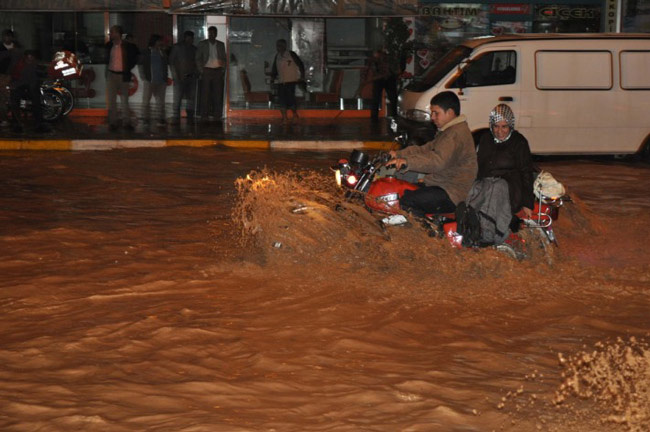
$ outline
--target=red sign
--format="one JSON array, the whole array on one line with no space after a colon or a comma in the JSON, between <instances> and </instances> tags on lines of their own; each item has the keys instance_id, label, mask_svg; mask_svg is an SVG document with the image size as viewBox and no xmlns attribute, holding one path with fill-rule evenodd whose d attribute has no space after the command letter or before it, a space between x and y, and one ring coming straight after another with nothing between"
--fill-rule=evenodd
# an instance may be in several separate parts
<instances>
[{"instance_id":1,"label":"red sign","mask_svg":"<svg viewBox=\"0 0 650 432\"><path fill-rule=\"evenodd\" d=\"M528 14L530 13L530 4L492 4L490 7L490 14L513 14L515 15Z\"/></svg>"}]
</instances>

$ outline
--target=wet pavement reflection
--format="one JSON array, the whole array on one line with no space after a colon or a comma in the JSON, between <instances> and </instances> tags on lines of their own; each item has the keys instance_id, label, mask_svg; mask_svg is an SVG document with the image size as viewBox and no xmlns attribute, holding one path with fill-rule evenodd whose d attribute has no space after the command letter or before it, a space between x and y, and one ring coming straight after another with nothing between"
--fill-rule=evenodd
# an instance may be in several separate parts
<instances>
[{"instance_id":1,"label":"wet pavement reflection","mask_svg":"<svg viewBox=\"0 0 650 432\"><path fill-rule=\"evenodd\" d=\"M189 122L184 118L176 125L170 123L160 126L154 123L147 124L140 119L134 119L135 128L133 132L120 128L115 131L109 130L105 117L76 117L72 116L51 125L51 132L41 133L29 127L22 133L13 132L9 126L0 131L4 139L32 138L49 139L219 139L310 140L334 140L379 141L392 139L387 119L383 119L375 124L366 118L302 118L291 124L283 124L279 118L244 118L227 119L223 123L211 122Z\"/></svg>"}]
</instances>

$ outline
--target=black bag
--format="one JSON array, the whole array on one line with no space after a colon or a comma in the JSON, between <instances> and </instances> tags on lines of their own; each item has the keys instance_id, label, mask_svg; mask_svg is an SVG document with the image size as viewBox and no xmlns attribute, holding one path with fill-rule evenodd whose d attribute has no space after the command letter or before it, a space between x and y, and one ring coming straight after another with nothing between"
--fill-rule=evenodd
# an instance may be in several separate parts
<instances>
[{"instance_id":1,"label":"black bag","mask_svg":"<svg viewBox=\"0 0 650 432\"><path fill-rule=\"evenodd\" d=\"M462 246L467 247L471 247L480 246L481 238L482 238L481 225L478 212L473 207L468 205L464 202L462 202L457 205L456 212L457 230L458 234L462 235Z\"/></svg>"}]
</instances>

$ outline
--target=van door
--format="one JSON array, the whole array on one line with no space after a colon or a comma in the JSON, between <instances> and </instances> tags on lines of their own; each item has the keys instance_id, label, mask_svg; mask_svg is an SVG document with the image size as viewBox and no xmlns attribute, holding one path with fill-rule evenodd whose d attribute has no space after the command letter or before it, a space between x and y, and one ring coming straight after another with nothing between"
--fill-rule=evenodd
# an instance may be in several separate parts
<instances>
[{"instance_id":1,"label":"van door","mask_svg":"<svg viewBox=\"0 0 650 432\"><path fill-rule=\"evenodd\" d=\"M612 51L607 49L600 49L599 45L605 48L610 44L603 41L594 41L590 43L581 40L578 49L557 49L558 43L552 45L548 44L545 49L536 49L531 57L534 62L534 86L527 87L523 94L526 102L522 108L533 121L519 130L528 139L532 152L540 154L587 153L606 153L614 150L612 144L619 145L623 137L618 127L625 124L625 113L629 104L617 98L621 93L615 80L614 55Z\"/></svg>"},{"instance_id":2,"label":"van door","mask_svg":"<svg viewBox=\"0 0 650 432\"><path fill-rule=\"evenodd\" d=\"M482 51L473 56L467 65L451 77L445 87L457 94L461 102L461 113L466 115L470 129L474 132L489 128L489 113L497 105L503 103L510 107L517 118L520 110L520 90L521 70L517 50L513 47L504 47L497 50Z\"/></svg>"}]
</instances>

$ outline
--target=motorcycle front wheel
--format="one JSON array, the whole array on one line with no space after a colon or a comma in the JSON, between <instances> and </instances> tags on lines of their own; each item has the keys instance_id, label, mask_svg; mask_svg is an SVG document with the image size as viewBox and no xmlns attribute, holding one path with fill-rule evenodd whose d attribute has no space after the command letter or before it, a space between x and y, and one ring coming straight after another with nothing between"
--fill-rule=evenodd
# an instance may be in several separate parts
<instances>
[{"instance_id":1,"label":"motorcycle front wheel","mask_svg":"<svg viewBox=\"0 0 650 432\"><path fill-rule=\"evenodd\" d=\"M64 104L62 116L67 116L71 112L74 107L74 97L71 92L67 88L63 87L58 87L57 90L62 95Z\"/></svg>"},{"instance_id":2,"label":"motorcycle front wheel","mask_svg":"<svg viewBox=\"0 0 650 432\"><path fill-rule=\"evenodd\" d=\"M54 122L60 119L63 115L64 103L61 95L56 92L49 91L45 91L42 95L41 102L42 108L43 120L50 122Z\"/></svg>"}]
</instances>

